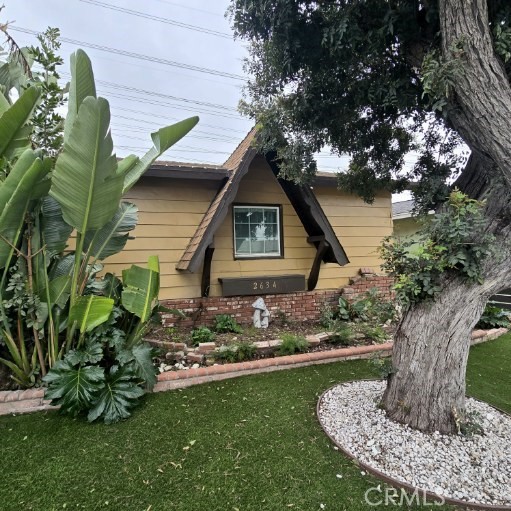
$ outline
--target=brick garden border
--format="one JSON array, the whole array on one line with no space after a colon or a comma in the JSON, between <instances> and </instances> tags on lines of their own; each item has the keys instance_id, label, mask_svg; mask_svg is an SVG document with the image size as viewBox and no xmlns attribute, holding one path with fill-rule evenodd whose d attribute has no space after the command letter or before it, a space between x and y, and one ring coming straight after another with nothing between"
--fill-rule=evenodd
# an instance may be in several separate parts
<instances>
[{"instance_id":1,"label":"brick garden border","mask_svg":"<svg viewBox=\"0 0 511 511\"><path fill-rule=\"evenodd\" d=\"M392 349L392 343L384 343L386 344L334 349L333 350L270 358L238 363L218 365L185 370L164 372L158 375L158 381L153 392L160 392L208 382L223 380L253 374L257 374L326 363L371 357L375 353L379 352L389 357ZM48 400L44 400L44 388L34 388L33 389L9 391L0 391L0 415L18 414L58 408L50 405ZM505 328L487 330L477 330L472 333L472 345L494 339L507 332Z\"/></svg>"}]
</instances>

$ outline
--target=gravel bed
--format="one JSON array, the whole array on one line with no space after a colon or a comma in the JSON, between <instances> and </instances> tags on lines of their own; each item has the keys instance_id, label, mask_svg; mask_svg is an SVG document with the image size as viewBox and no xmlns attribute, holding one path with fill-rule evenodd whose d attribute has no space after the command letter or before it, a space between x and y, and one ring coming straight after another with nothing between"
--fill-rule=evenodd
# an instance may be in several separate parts
<instances>
[{"instance_id":1,"label":"gravel bed","mask_svg":"<svg viewBox=\"0 0 511 511\"><path fill-rule=\"evenodd\" d=\"M378 381L358 381L338 385L325 393L319 405L319 419L324 429L336 442L357 459L395 479L442 496L458 499L472 503L511 506L511 417L500 412L486 404L470 398L466 402L467 411L481 414L477 419L485 434L468 437L460 435L448 436L437 433L426 434L389 420L384 411L377 406L384 391L385 383Z\"/></svg>"}]
</instances>

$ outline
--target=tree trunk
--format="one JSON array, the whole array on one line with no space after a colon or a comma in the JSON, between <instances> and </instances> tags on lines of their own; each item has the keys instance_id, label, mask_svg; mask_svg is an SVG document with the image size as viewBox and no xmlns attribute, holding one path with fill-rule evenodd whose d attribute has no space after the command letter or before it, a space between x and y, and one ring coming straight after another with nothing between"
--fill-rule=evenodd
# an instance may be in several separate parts
<instances>
[{"instance_id":1,"label":"tree trunk","mask_svg":"<svg viewBox=\"0 0 511 511\"><path fill-rule=\"evenodd\" d=\"M448 119L472 150L472 155L457 184L473 198L487 198L485 214L488 221L487 230L495 235L495 251L484 263L482 285L472 284L455 276L445 276L440 294L433 302L414 305L404 315L396 333L392 363L395 372L390 376L383 403L389 417L419 430L452 433L457 431L455 415L463 416L465 404L465 375L471 332L478 320L489 297L511 284L511 192L511 140L509 136L511 113L511 89L504 68L494 52L489 25L486 0L439 0L439 6L443 55L452 58L451 49L455 43L463 42L463 75L457 80L447 108Z\"/></svg>"}]
</instances>

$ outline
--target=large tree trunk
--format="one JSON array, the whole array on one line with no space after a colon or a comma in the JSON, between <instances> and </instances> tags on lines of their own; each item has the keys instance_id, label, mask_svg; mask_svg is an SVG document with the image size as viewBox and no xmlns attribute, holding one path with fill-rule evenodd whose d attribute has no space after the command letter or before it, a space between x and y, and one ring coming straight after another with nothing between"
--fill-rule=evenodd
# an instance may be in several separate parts
<instances>
[{"instance_id":1,"label":"large tree trunk","mask_svg":"<svg viewBox=\"0 0 511 511\"><path fill-rule=\"evenodd\" d=\"M383 403L388 415L393 419L420 430L453 433L457 430L455 416L463 416L465 403L465 375L471 332L479 318L489 296L511 284L511 250L510 246L511 202L511 91L508 78L501 63L494 53L488 21L486 0L439 0L443 55L451 58L450 51L455 43L463 41L463 75L457 81L447 109L449 121L474 152L458 183L460 188L474 198L487 198L485 214L488 220L488 230L496 236L495 253L485 261L483 270L484 284L477 285L446 274L439 297L433 302L415 305L406 312L396 334L392 363L395 372L390 376Z\"/></svg>"}]
</instances>

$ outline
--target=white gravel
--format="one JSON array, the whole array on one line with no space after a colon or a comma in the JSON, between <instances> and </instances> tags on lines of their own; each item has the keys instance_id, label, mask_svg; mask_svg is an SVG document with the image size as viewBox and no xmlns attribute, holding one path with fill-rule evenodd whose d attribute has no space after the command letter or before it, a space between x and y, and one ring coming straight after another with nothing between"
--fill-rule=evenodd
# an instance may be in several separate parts
<instances>
[{"instance_id":1,"label":"white gravel","mask_svg":"<svg viewBox=\"0 0 511 511\"><path fill-rule=\"evenodd\" d=\"M383 410L377 407L386 383L378 381L360 381L338 385L325 393L319 407L319 419L325 431L333 437L337 443L359 460L395 479L442 496L458 499L473 503L511 506L511 417L496 410L488 405L469 398L466 403L467 411L480 413L478 420L485 434L468 437L460 435L448 436L436 432L429 435L389 420Z\"/></svg>"}]
</instances>

